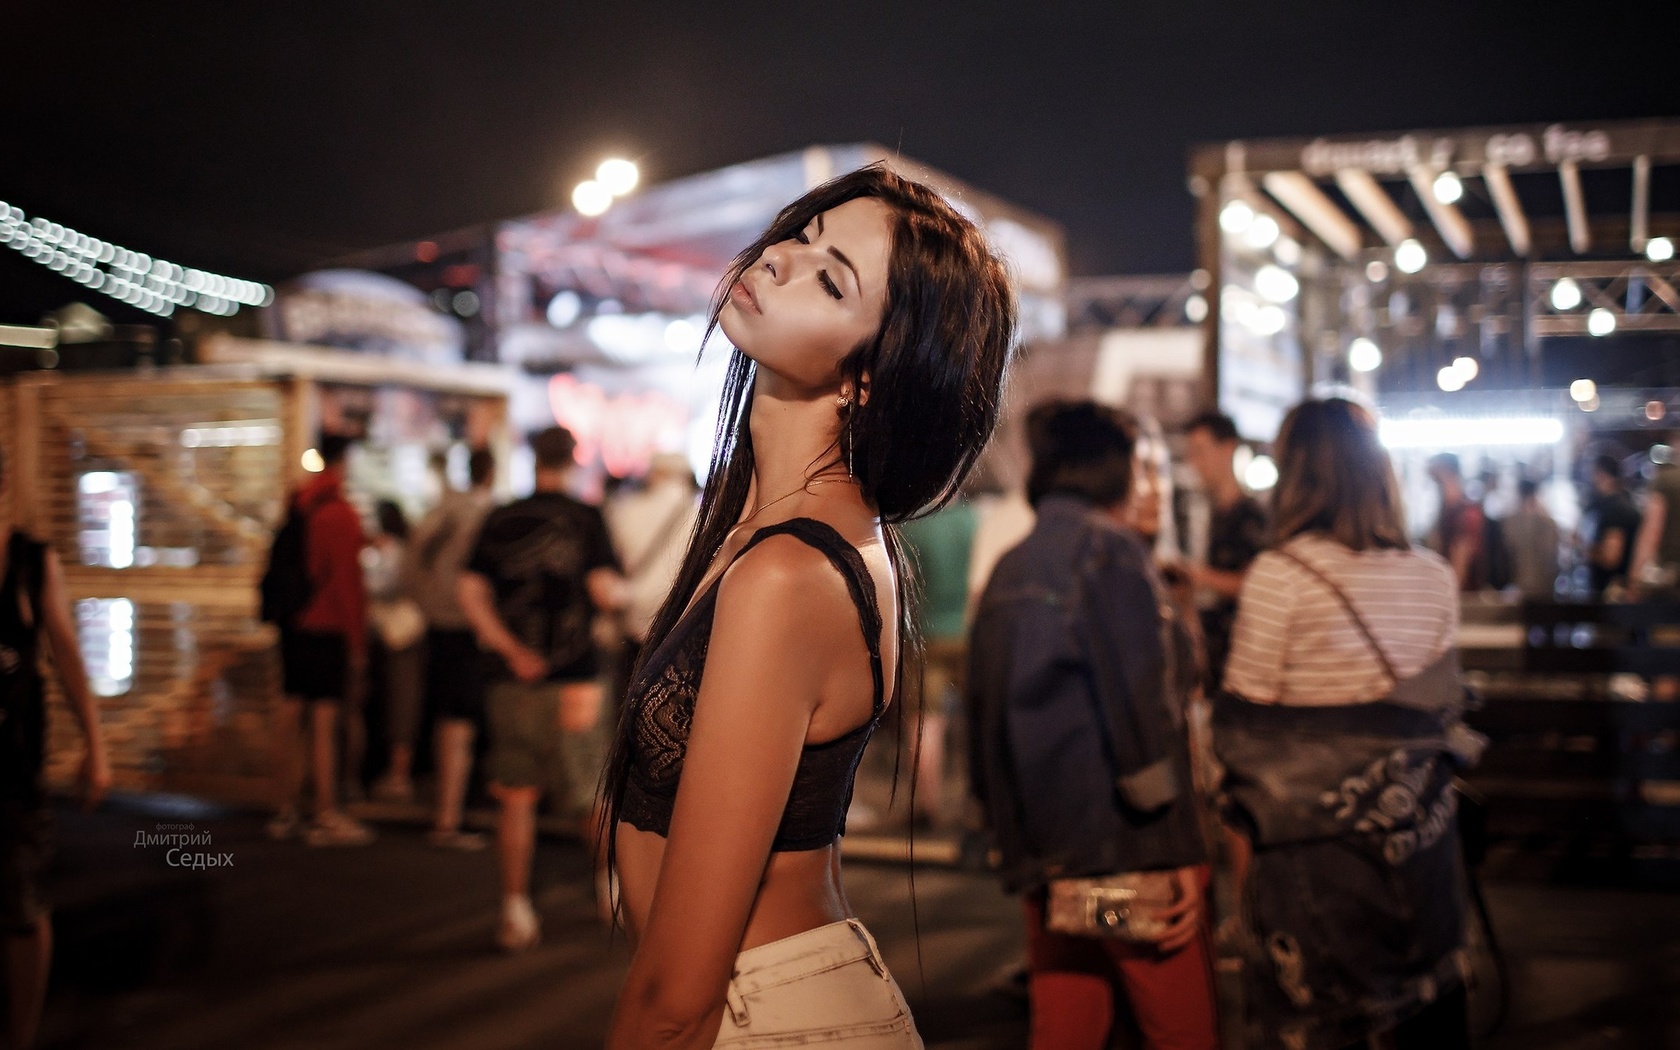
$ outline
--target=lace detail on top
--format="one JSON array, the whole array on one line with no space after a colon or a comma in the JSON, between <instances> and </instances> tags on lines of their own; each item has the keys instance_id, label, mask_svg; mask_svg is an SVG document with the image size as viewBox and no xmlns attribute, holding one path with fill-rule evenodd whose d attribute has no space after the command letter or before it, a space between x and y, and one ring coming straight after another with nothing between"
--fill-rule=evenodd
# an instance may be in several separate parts
<instances>
[{"instance_id":1,"label":"lace detail on top","mask_svg":"<svg viewBox=\"0 0 1680 1050\"><path fill-rule=\"evenodd\" d=\"M639 829L667 836L701 678L703 677L721 572L650 656L631 685L627 696L630 760L620 819ZM734 560L773 535L788 534L824 553L845 579L857 610L869 653L874 684L872 715L868 721L834 740L804 747L771 851L782 852L822 848L843 833L857 765L885 706L880 641L882 621L872 580L860 554L831 527L813 518L798 518L759 529Z\"/></svg>"}]
</instances>

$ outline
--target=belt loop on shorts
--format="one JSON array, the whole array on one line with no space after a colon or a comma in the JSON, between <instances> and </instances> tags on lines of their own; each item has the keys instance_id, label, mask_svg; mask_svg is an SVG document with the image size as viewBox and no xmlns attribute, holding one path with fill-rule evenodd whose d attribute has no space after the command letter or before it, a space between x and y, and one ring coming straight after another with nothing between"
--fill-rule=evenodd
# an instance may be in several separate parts
<instances>
[{"instance_id":1,"label":"belt loop on shorts","mask_svg":"<svg viewBox=\"0 0 1680 1050\"><path fill-rule=\"evenodd\" d=\"M748 1014L746 1002L733 976L726 987L726 1005L733 1023L738 1028L745 1028L748 1023Z\"/></svg>"},{"instance_id":2,"label":"belt loop on shorts","mask_svg":"<svg viewBox=\"0 0 1680 1050\"><path fill-rule=\"evenodd\" d=\"M847 918L845 922L868 950L867 959L872 969L883 979L888 979L889 975L879 951L878 945L873 937L860 921L854 918Z\"/></svg>"}]
</instances>

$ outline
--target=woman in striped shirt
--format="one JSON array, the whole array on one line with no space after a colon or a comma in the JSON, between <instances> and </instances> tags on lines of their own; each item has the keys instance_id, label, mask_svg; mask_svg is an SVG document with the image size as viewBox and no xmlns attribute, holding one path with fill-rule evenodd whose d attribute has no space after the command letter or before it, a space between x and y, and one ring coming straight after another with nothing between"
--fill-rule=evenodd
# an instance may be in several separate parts
<instances>
[{"instance_id":1,"label":"woman in striped shirt","mask_svg":"<svg viewBox=\"0 0 1680 1050\"><path fill-rule=\"evenodd\" d=\"M1344 399L1308 400L1290 412L1278 434L1273 547L1254 561L1242 588L1225 677L1214 720L1215 749L1226 768L1227 821L1242 838L1243 873L1251 955L1250 1029L1260 1044L1331 1050L1390 1032L1397 1047L1468 1048L1468 1027L1462 978L1464 914L1452 776L1460 761L1462 689L1454 646L1459 595L1453 570L1440 556L1409 543L1395 474L1368 412Z\"/></svg>"}]
</instances>

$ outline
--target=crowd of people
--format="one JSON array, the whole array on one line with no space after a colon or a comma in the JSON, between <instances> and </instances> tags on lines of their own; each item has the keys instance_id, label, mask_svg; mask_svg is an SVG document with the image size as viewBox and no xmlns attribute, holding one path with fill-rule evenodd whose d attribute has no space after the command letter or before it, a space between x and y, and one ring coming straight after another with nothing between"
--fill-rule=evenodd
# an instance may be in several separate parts
<instances>
[{"instance_id":1,"label":"crowd of people","mask_svg":"<svg viewBox=\"0 0 1680 1050\"><path fill-rule=\"evenodd\" d=\"M493 497L496 463L488 449L470 452L465 490L452 489L439 462L440 500L412 529L394 501L376 504L377 531L369 537L344 491L348 438L328 434L319 444L324 468L291 498L287 520L301 526L290 541L285 527L277 535L264 583L267 615L280 626L283 700L276 742L279 795L268 835L323 847L367 845L376 833L340 806L344 794L401 803L415 800L416 749L422 724L432 725L434 785L427 842L439 849L479 852L490 843L462 825L481 736L484 790L496 807L495 839L502 903L496 942L512 952L529 948L540 939L540 924L529 893L538 804L547 794L552 812L592 829L599 824L595 798L614 707L606 699L631 663L652 594L663 596L695 514L695 494L688 468L663 457L644 486L617 501L614 530L600 509L573 497L576 439L562 427L533 434L534 492L500 506ZM290 609L277 594L288 571L309 581ZM382 725L382 754L368 754L369 724ZM604 912L610 910L610 888L603 868L597 888ZM304 817L304 767L310 769L307 821ZM645 523L657 503L659 524L650 532Z\"/></svg>"},{"instance_id":2,"label":"crowd of people","mask_svg":"<svg viewBox=\"0 0 1680 1050\"><path fill-rule=\"evenodd\" d=\"M1034 1047L1103 1047L1123 996L1149 1047L1215 1047L1220 1041L1212 963L1215 936L1207 889L1215 860L1231 873L1242 908L1221 930L1228 952L1244 960L1249 1045L1337 1048L1390 1032L1398 1046L1469 1046L1464 981L1465 910L1451 777L1476 755L1476 736L1464 727L1455 642L1459 592L1449 561L1408 541L1396 477L1366 410L1343 400L1306 401L1287 416L1275 446L1279 476L1268 513L1231 475L1237 435L1228 418L1207 414L1190 423L1185 447L1213 510L1206 561L1190 566L1150 544L1156 510L1139 506L1133 480L1153 473L1139 455L1138 424L1120 411L1087 402L1045 404L1030 415L1032 532L998 562L976 606L969 667L973 780L1001 855L1005 887L1023 898Z\"/></svg>"},{"instance_id":3,"label":"crowd of people","mask_svg":"<svg viewBox=\"0 0 1680 1050\"><path fill-rule=\"evenodd\" d=\"M1163 540L1165 440L1122 411L1089 402L1049 402L1026 419L1032 464L1024 501L959 499L901 529L921 583L922 679L899 742L918 771L914 824L951 827L948 727L963 724L969 788L1000 859L1004 888L1022 899L1034 1047L1101 1047L1121 1011L1133 1016L1151 1048L1220 1045L1213 962L1220 949L1243 958L1250 1043L1334 1049L1386 1032L1396 1046L1467 1046L1464 886L1451 778L1476 757L1454 646L1461 592L1507 586L1529 600L1552 600L1572 547L1525 478L1514 510L1496 521L1468 493L1456 455L1428 461L1442 504L1427 546L1409 540L1394 470L1365 409L1343 400L1311 400L1291 411L1274 444L1279 480L1266 505L1245 489L1233 469L1241 439L1228 416L1205 412L1183 428L1180 446L1210 512L1199 558ZM602 917L614 909L597 787L616 715L701 510L687 461L666 455L600 510L575 498L575 442L561 427L531 436L535 491L498 506L492 453L471 452L465 489L451 488L440 460L438 501L412 528L394 501L377 502L370 533L344 491L349 439L322 438L323 469L290 497L294 549L278 534L269 576L295 558L309 585L286 609L283 583L265 579L265 602L280 625L283 689L276 754L279 796L268 834L317 846L364 846L375 832L343 810L345 796L414 802L420 728L432 727L431 846L475 852L491 844L462 825L477 752L492 801L502 904L496 942L516 952L541 938L529 885L538 800L594 832ZM1616 598L1659 587L1678 561L1675 466L1662 466L1642 502L1629 495L1618 458L1593 459L1576 555L1592 593ZM40 872L40 743L20 702L40 685L8 680L8 793L6 813L14 1023L29 1024L51 948L42 906L30 896ZM85 788L96 799L110 778L52 553L16 532L5 543L0 630L6 672L35 667L31 648L47 640L89 743ZM1220 926L1210 890L1219 869L1233 879L1242 906ZM380 724L382 746L369 753L369 719Z\"/></svg>"},{"instance_id":4,"label":"crowd of people","mask_svg":"<svg viewBox=\"0 0 1680 1050\"><path fill-rule=\"evenodd\" d=\"M1409 539L1395 470L1364 407L1337 399L1305 401L1287 416L1274 445L1279 481L1263 503L1236 476L1240 438L1232 419L1211 410L1190 420L1177 442L1208 510L1196 558L1173 537L1167 438L1119 410L1089 402L1048 402L1025 421L1032 462L1024 499L958 498L898 531L920 583L921 684L906 700L898 746L916 769L910 822L926 830L961 825L952 785L964 783L999 858L1004 889L1021 897L1033 1047L1103 1047L1122 1012L1132 1015L1149 1047L1215 1047L1222 1041L1215 956L1243 959L1242 1029L1249 1044L1334 1050L1379 1035L1399 1047L1468 1047L1465 878L1456 827L1455 774L1476 760L1480 739L1462 723L1465 696L1455 646L1461 592L1508 588L1533 601L1569 593L1560 579L1573 557L1594 595L1622 598L1678 560L1663 500L1675 471L1665 467L1641 506L1628 493L1617 458L1596 458L1577 537L1563 535L1527 477L1509 514L1489 517L1450 452L1427 463L1441 496L1438 522L1423 545ZM343 493L346 440L322 440L323 472L296 493L290 509L307 520L308 601L283 623L282 796L269 833L321 846L366 844L374 835L337 803L372 768L375 799L413 801L419 728L433 726L432 846L473 852L489 844L462 824L478 738L485 735L483 780L494 803L502 901L497 943L517 952L541 937L529 879L539 798L591 829L603 919L615 908L598 783L617 709L648 687L631 679L672 590L701 510L687 461L663 455L601 510L576 500L572 436L555 427L531 437L536 491L497 507L491 453L472 452L464 491L450 488L412 529L394 502L379 502L371 537ZM612 820L656 823L632 770L628 817L622 795ZM385 743L382 756L365 756L370 681ZM947 775L955 724L969 752L965 777ZM1215 872L1230 880L1235 914L1216 913ZM816 534L802 538L842 566L844 549ZM304 765L313 765L310 820L300 817Z\"/></svg>"},{"instance_id":5,"label":"crowd of people","mask_svg":"<svg viewBox=\"0 0 1680 1050\"><path fill-rule=\"evenodd\" d=\"M1627 460L1605 451L1591 458L1580 487L1578 526L1572 535L1564 534L1542 498L1542 478L1518 476L1514 506L1502 519L1489 512L1488 484L1480 484L1481 498L1473 498L1458 455L1446 451L1431 457L1426 468L1440 495L1441 511L1428 543L1450 560L1461 591L1514 591L1528 601L1576 599L1621 601L1671 590L1675 583L1673 568L1680 560L1680 529L1667 511L1680 503L1680 466L1672 462L1655 463L1647 480L1644 470L1630 471ZM1643 492L1634 492L1634 481L1642 483ZM1642 454L1637 459L1643 466L1650 458Z\"/></svg>"},{"instance_id":6,"label":"crowd of people","mask_svg":"<svg viewBox=\"0 0 1680 1050\"><path fill-rule=\"evenodd\" d=\"M1265 506L1237 480L1238 428L1215 411L1192 420L1181 445L1209 508L1206 542L1188 559L1175 541L1164 435L1117 409L1085 400L1037 405L1025 419L1031 462L1024 496L971 504L960 497L997 420L1016 316L1007 274L978 229L934 192L876 165L821 185L788 206L727 272L712 319L733 344L714 459L702 492L681 460L658 459L646 484L601 509L575 498L576 441L558 426L530 436L535 491L498 506L493 456L474 450L464 491L450 488L412 528L395 502L377 505L373 536L345 491L349 437L323 436L320 471L290 497L262 585L263 617L279 626L281 677L272 837L320 847L366 846L376 833L345 810L346 796L413 801L427 724L435 770L428 843L473 852L491 844L463 824L476 756L495 815L501 947L520 952L541 939L529 886L539 800L579 822L595 858L601 915L624 924L634 953L608 1046L922 1045L905 999L843 893L839 850L864 749L891 707L922 789L912 823L949 821L948 729L965 726L968 782L1007 891L1021 898L1033 1048L1104 1047L1124 1004L1151 1048L1220 1046L1222 1008L1239 1010L1246 1045L1316 1050L1358 1046L1468 1047L1466 887L1453 777L1477 758L1482 741L1468 726L1456 644L1461 592L1509 586L1536 600L1557 594L1561 538L1529 480L1502 521L1489 518L1450 453L1430 460L1442 508L1428 548L1409 538L1397 475L1368 409L1342 398L1304 400L1285 416L1273 447L1278 479ZM95 800L111 779L55 556L43 543L0 532L0 829L13 1046L29 1046L50 959L50 925L37 891L46 848L41 782L44 694L35 656L44 638L88 742L83 784ZM1680 554L1680 467L1665 463L1636 507L1615 458L1598 460L1582 537L1593 589L1613 598L1670 585ZM1215 957L1242 960L1242 1006L1216 992ZM1213 887L1224 878L1238 907L1217 915Z\"/></svg>"}]
</instances>

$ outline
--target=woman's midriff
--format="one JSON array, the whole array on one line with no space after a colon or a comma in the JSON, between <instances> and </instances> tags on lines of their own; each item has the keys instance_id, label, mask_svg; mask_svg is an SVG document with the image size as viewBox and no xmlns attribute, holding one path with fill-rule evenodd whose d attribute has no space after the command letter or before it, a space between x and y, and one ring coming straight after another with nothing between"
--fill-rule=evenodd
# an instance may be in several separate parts
<instances>
[{"instance_id":1,"label":"woman's midriff","mask_svg":"<svg viewBox=\"0 0 1680 1050\"><path fill-rule=\"evenodd\" d=\"M772 853L754 903L739 949L743 951L851 917L851 911L840 886L838 842L816 850ZM633 943L648 919L667 841L663 836L620 824L617 834L616 855L620 894L627 928Z\"/></svg>"}]
</instances>

